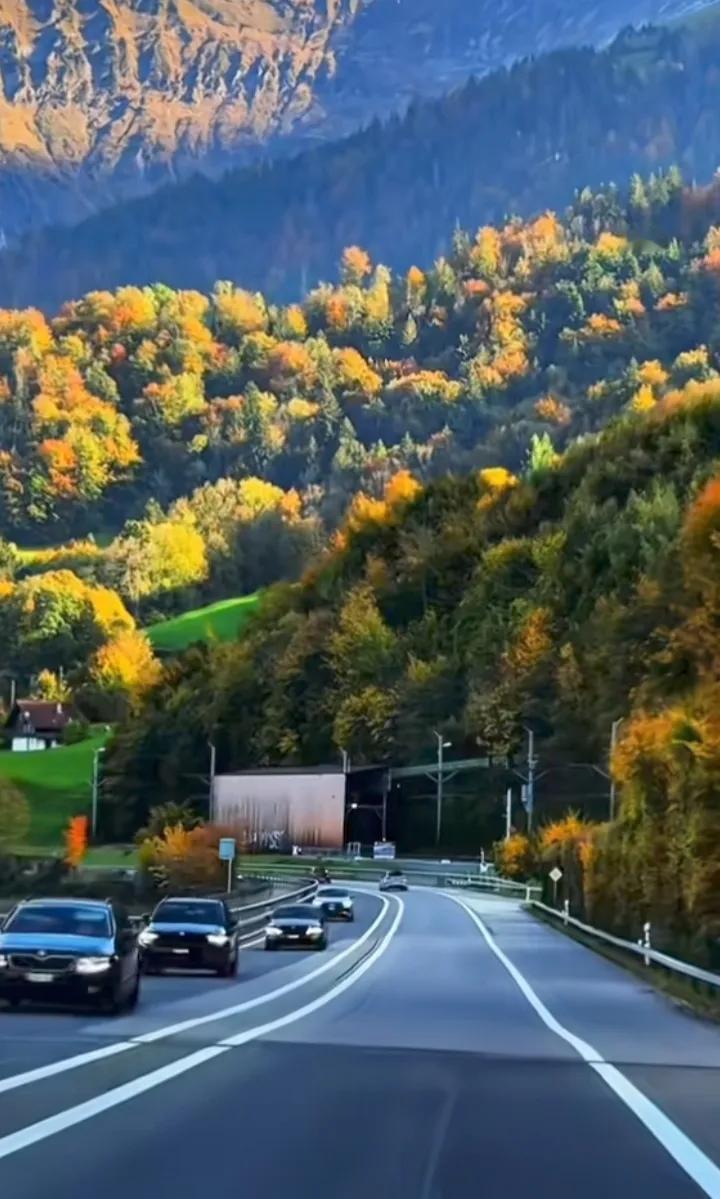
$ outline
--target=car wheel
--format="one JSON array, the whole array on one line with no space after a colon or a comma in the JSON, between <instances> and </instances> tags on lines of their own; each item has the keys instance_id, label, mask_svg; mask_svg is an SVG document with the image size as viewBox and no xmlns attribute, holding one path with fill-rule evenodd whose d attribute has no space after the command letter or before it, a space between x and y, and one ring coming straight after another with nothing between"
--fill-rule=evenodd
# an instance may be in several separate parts
<instances>
[{"instance_id":1,"label":"car wheel","mask_svg":"<svg viewBox=\"0 0 720 1199\"><path fill-rule=\"evenodd\" d=\"M217 972L219 976L227 978L232 977L236 974L238 962L238 953L236 949L234 953L223 966L219 968Z\"/></svg>"},{"instance_id":2,"label":"car wheel","mask_svg":"<svg viewBox=\"0 0 720 1199\"><path fill-rule=\"evenodd\" d=\"M328 944L327 938L322 938L318 943L316 947L317 951L322 951L326 949Z\"/></svg>"},{"instance_id":3,"label":"car wheel","mask_svg":"<svg viewBox=\"0 0 720 1199\"><path fill-rule=\"evenodd\" d=\"M355 918L354 913L351 913L348 918L349 923L350 922L354 922L355 920Z\"/></svg>"},{"instance_id":4,"label":"car wheel","mask_svg":"<svg viewBox=\"0 0 720 1199\"><path fill-rule=\"evenodd\" d=\"M144 960L141 966L141 970L144 975L159 975L161 972L160 968L156 965Z\"/></svg>"},{"instance_id":5,"label":"car wheel","mask_svg":"<svg viewBox=\"0 0 720 1199\"><path fill-rule=\"evenodd\" d=\"M276 943L267 940L265 943L265 951L275 951L278 947Z\"/></svg>"},{"instance_id":6,"label":"car wheel","mask_svg":"<svg viewBox=\"0 0 720 1199\"><path fill-rule=\"evenodd\" d=\"M121 1012L123 1005L122 995L118 986L114 986L113 988L102 995L99 1006L100 1011L105 1015L116 1016Z\"/></svg>"},{"instance_id":7,"label":"car wheel","mask_svg":"<svg viewBox=\"0 0 720 1199\"><path fill-rule=\"evenodd\" d=\"M12 1009L17 1009L20 1005L22 1001L19 996L10 996L6 998L7 1005Z\"/></svg>"},{"instance_id":8,"label":"car wheel","mask_svg":"<svg viewBox=\"0 0 720 1199\"><path fill-rule=\"evenodd\" d=\"M138 1003L140 995L140 970L138 969L133 987L125 1003L126 1010L131 1011L135 1009Z\"/></svg>"}]
</instances>

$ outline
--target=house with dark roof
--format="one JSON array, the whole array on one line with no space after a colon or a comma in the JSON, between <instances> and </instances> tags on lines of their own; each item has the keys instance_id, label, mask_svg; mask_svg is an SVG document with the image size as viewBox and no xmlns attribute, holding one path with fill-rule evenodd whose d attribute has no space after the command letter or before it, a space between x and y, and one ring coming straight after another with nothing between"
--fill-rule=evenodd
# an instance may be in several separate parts
<instances>
[{"instance_id":1,"label":"house with dark roof","mask_svg":"<svg viewBox=\"0 0 720 1199\"><path fill-rule=\"evenodd\" d=\"M64 730L74 717L74 712L71 705L63 702L19 699L14 704L4 726L6 738L12 751L28 751L54 748L62 744Z\"/></svg>"}]
</instances>

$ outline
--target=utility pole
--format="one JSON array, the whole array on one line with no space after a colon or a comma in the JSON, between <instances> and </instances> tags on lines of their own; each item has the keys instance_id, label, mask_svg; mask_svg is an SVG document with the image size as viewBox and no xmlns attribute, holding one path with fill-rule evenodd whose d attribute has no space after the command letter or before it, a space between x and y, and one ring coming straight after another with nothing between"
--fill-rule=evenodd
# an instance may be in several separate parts
<instances>
[{"instance_id":1,"label":"utility pole","mask_svg":"<svg viewBox=\"0 0 720 1199\"><path fill-rule=\"evenodd\" d=\"M390 784L390 779L388 770L383 772L382 793L381 832L381 839L384 843L387 839L387 809L388 795Z\"/></svg>"},{"instance_id":2,"label":"utility pole","mask_svg":"<svg viewBox=\"0 0 720 1199\"><path fill-rule=\"evenodd\" d=\"M611 727L610 752L610 785L609 808L609 817L611 821L615 818L616 798L616 787L612 773L612 759L617 743L618 730L623 722L624 717L613 720Z\"/></svg>"},{"instance_id":3,"label":"utility pole","mask_svg":"<svg viewBox=\"0 0 720 1199\"><path fill-rule=\"evenodd\" d=\"M210 752L209 780L208 810L210 823L213 823L215 819L215 802L214 789L216 769L216 748L215 743L209 740L208 745Z\"/></svg>"},{"instance_id":4,"label":"utility pole","mask_svg":"<svg viewBox=\"0 0 720 1199\"><path fill-rule=\"evenodd\" d=\"M93 752L92 793L91 820L91 838L94 843L96 838L97 828L99 788L99 761L100 757L105 751L104 747L100 747Z\"/></svg>"},{"instance_id":5,"label":"utility pole","mask_svg":"<svg viewBox=\"0 0 720 1199\"><path fill-rule=\"evenodd\" d=\"M535 769L537 765L537 760L534 754L534 731L528 727L524 726L528 736L527 761L527 824L528 832L532 832L534 809L534 795Z\"/></svg>"},{"instance_id":6,"label":"utility pole","mask_svg":"<svg viewBox=\"0 0 720 1199\"><path fill-rule=\"evenodd\" d=\"M508 787L506 794L506 817L505 840L507 841L511 838L512 820L512 788Z\"/></svg>"},{"instance_id":7,"label":"utility pole","mask_svg":"<svg viewBox=\"0 0 720 1199\"><path fill-rule=\"evenodd\" d=\"M349 770L350 762L349 756L346 750L341 748L342 766L342 770L344 774L347 774Z\"/></svg>"},{"instance_id":8,"label":"utility pole","mask_svg":"<svg viewBox=\"0 0 720 1199\"><path fill-rule=\"evenodd\" d=\"M451 742L445 741L443 736L435 730L434 735L437 742L437 768L436 791L436 845L440 843L442 820L443 794L443 752L445 748L450 748Z\"/></svg>"}]
</instances>

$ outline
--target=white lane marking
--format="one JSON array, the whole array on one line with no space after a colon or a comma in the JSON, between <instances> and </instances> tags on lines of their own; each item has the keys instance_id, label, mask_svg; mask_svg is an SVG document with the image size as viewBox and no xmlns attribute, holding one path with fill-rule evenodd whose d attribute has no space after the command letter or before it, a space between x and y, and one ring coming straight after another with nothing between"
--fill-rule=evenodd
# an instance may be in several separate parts
<instances>
[{"instance_id":1,"label":"white lane marking","mask_svg":"<svg viewBox=\"0 0 720 1199\"><path fill-rule=\"evenodd\" d=\"M0 1159L4 1158L90 1119L230 1051L232 1047L239 1046L298 1020L330 1002L360 979L389 947L402 919L404 906L400 898L392 897L397 906L397 913L387 933L357 969L316 1000L284 1016L249 1030L214 1046L209 1046L80 1104L0 1138Z\"/></svg>"},{"instance_id":2,"label":"white lane marking","mask_svg":"<svg viewBox=\"0 0 720 1199\"><path fill-rule=\"evenodd\" d=\"M224 1048L210 1046L80 1104L19 1130L0 1139L0 1159L8 1156L120 1104L160 1084L227 1052Z\"/></svg>"},{"instance_id":3,"label":"white lane marking","mask_svg":"<svg viewBox=\"0 0 720 1199\"><path fill-rule=\"evenodd\" d=\"M395 918L383 938L363 962L346 977L321 996L285 1016L280 1017L254 1029L224 1039L219 1044L230 1047L235 1047L287 1025L321 1008L353 985L377 960L387 949L398 928L404 914L404 904L397 896L393 896L398 908Z\"/></svg>"},{"instance_id":4,"label":"white lane marking","mask_svg":"<svg viewBox=\"0 0 720 1199\"><path fill-rule=\"evenodd\" d=\"M132 1037L133 1044L146 1044L219 1020L241 1013L285 995L325 973L347 957L370 939L383 920L389 906L387 898L380 897L382 905L379 915L360 938L353 940L343 951L330 956L328 960L315 969L271 991L221 1010L201 1016L191 1018L151 1032Z\"/></svg>"},{"instance_id":5,"label":"white lane marking","mask_svg":"<svg viewBox=\"0 0 720 1199\"><path fill-rule=\"evenodd\" d=\"M248 1010L286 994L312 980L330 969L369 939L384 918L389 906L386 897L379 897L382 905L380 914L359 939L353 940L347 948L329 957L321 966L280 987L249 1000L201 1017L197 1017L101 1048L89 1051L0 1080L0 1094L85 1065L127 1050L136 1048L140 1045L154 1042L187 1029Z\"/></svg>"},{"instance_id":6,"label":"white lane marking","mask_svg":"<svg viewBox=\"0 0 720 1199\"><path fill-rule=\"evenodd\" d=\"M501 962L536 1013L549 1029L572 1046L586 1063L626 1105L685 1172L710 1199L720 1199L720 1168L616 1067L607 1062L594 1047L565 1028L551 1013L525 978L496 942L480 918L465 902L453 895L444 895L465 910L480 930L488 946Z\"/></svg>"},{"instance_id":7,"label":"white lane marking","mask_svg":"<svg viewBox=\"0 0 720 1199\"><path fill-rule=\"evenodd\" d=\"M0 1093L8 1092L18 1087L48 1078L52 1076L137 1047L133 1042L121 1042L83 1053L70 1058L47 1064L41 1066L11 1077L0 1079Z\"/></svg>"}]
</instances>

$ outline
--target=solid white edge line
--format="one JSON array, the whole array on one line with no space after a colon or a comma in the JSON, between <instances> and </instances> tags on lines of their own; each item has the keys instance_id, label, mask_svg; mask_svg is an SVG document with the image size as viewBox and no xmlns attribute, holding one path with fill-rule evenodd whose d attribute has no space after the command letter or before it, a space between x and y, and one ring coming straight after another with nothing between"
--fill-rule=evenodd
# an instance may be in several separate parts
<instances>
[{"instance_id":1,"label":"solid white edge line","mask_svg":"<svg viewBox=\"0 0 720 1199\"><path fill-rule=\"evenodd\" d=\"M4 1158L90 1119L230 1051L231 1047L240 1046L298 1020L328 1003L357 982L388 948L402 919L404 906L401 900L394 896L397 912L392 924L382 939L357 969L319 998L290 1013L214 1045L202 1049L82 1103L0 1138L0 1159Z\"/></svg>"},{"instance_id":2,"label":"solid white edge line","mask_svg":"<svg viewBox=\"0 0 720 1199\"><path fill-rule=\"evenodd\" d=\"M328 960L315 969L271 991L221 1010L197 1017L192 1017L172 1025L130 1038L133 1044L148 1044L209 1023L235 1015L274 1000L297 989L325 973L358 949L371 937L382 922L389 908L388 899L383 896L378 896L382 905L380 913L358 940L353 940L344 950L330 956Z\"/></svg>"},{"instance_id":3,"label":"solid white edge line","mask_svg":"<svg viewBox=\"0 0 720 1199\"><path fill-rule=\"evenodd\" d=\"M588 1066L593 1069L632 1112L673 1159L710 1199L720 1199L720 1168L615 1066L607 1062L595 1048L565 1028L551 1013L525 978L496 942L477 913L458 897L443 892L445 898L452 900L469 915L481 932L488 946L505 968L529 1003L546 1026L559 1037L571 1045Z\"/></svg>"},{"instance_id":4,"label":"solid white edge line","mask_svg":"<svg viewBox=\"0 0 720 1199\"><path fill-rule=\"evenodd\" d=\"M80 1054L73 1057L59 1060L7 1078L0 1078L0 1094L14 1089L91 1063L137 1047L132 1041L124 1041Z\"/></svg>"}]
</instances>

